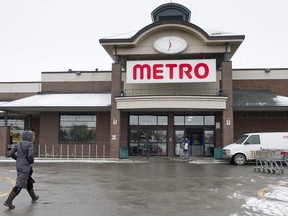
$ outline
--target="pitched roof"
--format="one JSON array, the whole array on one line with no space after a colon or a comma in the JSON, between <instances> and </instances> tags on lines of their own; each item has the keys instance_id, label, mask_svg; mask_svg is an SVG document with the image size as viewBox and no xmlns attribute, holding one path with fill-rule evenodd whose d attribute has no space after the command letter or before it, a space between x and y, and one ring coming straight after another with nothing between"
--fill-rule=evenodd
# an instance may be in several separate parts
<instances>
[{"instance_id":1,"label":"pitched roof","mask_svg":"<svg viewBox=\"0 0 288 216\"><path fill-rule=\"evenodd\" d=\"M265 110L269 110L273 111L278 110L288 110L288 97L280 95L278 95L270 90L234 90L233 95L233 106L234 110L258 110L256 111Z\"/></svg>"},{"instance_id":2,"label":"pitched roof","mask_svg":"<svg viewBox=\"0 0 288 216\"><path fill-rule=\"evenodd\" d=\"M21 111L55 111L55 110L59 111L63 110L64 111L72 111L76 110L81 111L81 110L86 111L93 111L101 109L110 109L111 103L111 93L62 93L60 94L39 94L27 97L9 102L3 103L0 104L0 110Z\"/></svg>"}]
</instances>

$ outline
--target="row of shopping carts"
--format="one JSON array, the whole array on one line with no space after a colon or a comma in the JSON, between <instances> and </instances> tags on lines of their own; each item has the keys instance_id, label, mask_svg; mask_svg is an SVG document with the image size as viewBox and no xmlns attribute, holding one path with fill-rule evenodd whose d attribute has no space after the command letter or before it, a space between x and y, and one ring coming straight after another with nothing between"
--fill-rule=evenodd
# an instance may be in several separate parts
<instances>
[{"instance_id":1,"label":"row of shopping carts","mask_svg":"<svg viewBox=\"0 0 288 216\"><path fill-rule=\"evenodd\" d=\"M254 167L254 171L265 172L271 173L284 174L284 166L288 166L288 148L287 150L281 149L262 149L257 151L255 157L256 161L256 166Z\"/></svg>"}]
</instances>

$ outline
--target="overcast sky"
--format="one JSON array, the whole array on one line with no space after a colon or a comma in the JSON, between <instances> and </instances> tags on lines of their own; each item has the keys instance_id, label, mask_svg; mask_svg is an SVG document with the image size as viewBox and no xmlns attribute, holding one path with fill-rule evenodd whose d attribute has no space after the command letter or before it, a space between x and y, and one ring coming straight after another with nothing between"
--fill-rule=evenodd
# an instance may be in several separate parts
<instances>
[{"instance_id":1,"label":"overcast sky","mask_svg":"<svg viewBox=\"0 0 288 216\"><path fill-rule=\"evenodd\" d=\"M168 0L147 0L143 1L135 0L107 0L103 1L93 0L0 0L0 65L1 75L0 82L12 82L41 81L41 72L46 71L87 70L94 70L98 68L102 70L111 70L112 60L99 43L99 39L139 30L152 23L151 12L162 4L171 2ZM232 59L234 68L288 68L288 44L287 40L288 30L286 23L288 19L288 0L283 0L172 0L172 2L182 4L191 10L191 23L195 24L204 29L217 30L245 35L244 41Z\"/></svg>"}]
</instances>

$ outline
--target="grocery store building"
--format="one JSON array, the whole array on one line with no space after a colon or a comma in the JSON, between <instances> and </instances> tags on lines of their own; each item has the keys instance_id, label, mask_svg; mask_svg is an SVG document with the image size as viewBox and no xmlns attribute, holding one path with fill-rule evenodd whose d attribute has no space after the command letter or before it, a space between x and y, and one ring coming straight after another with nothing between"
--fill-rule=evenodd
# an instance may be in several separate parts
<instances>
[{"instance_id":1,"label":"grocery store building","mask_svg":"<svg viewBox=\"0 0 288 216\"><path fill-rule=\"evenodd\" d=\"M184 6L176 3L169 3L158 6L152 13L152 23L144 27L133 35L125 38L103 38L98 41L114 61L110 71L74 71L42 72L41 82L0 83L0 156L5 156L11 144L19 141L19 134L25 129L33 129L36 134L35 146L37 157L93 158L97 157L114 158L125 158L143 156L179 157L181 144L185 136L190 138L192 156L213 157L226 145L233 142L240 135L247 132L274 131L287 131L288 117L288 68L232 69L232 58L246 36L218 31L210 32L190 22L191 11Z\"/></svg>"}]
</instances>

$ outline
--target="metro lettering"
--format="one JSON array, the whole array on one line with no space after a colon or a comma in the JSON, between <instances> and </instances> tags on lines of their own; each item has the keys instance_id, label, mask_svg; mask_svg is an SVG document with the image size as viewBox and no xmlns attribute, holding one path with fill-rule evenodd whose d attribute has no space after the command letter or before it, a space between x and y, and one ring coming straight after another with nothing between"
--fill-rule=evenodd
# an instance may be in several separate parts
<instances>
[{"instance_id":1,"label":"metro lettering","mask_svg":"<svg viewBox=\"0 0 288 216\"><path fill-rule=\"evenodd\" d=\"M161 79L165 78L163 76L163 71L162 67L163 69L163 64L157 64L153 65L153 79Z\"/></svg>"},{"instance_id":2,"label":"metro lettering","mask_svg":"<svg viewBox=\"0 0 288 216\"><path fill-rule=\"evenodd\" d=\"M199 79L205 79L209 74L209 66L208 68L207 64L201 63L197 64L196 65L194 71L195 76ZM202 67L204 70L204 72L201 76L200 72L200 68Z\"/></svg>"},{"instance_id":3,"label":"metro lettering","mask_svg":"<svg viewBox=\"0 0 288 216\"><path fill-rule=\"evenodd\" d=\"M169 79L172 80L173 80L174 76L174 71L173 71L175 67L176 69L177 65L178 64L166 64L166 68L167 67L169 71L168 70L169 74Z\"/></svg>"},{"instance_id":4,"label":"metro lettering","mask_svg":"<svg viewBox=\"0 0 288 216\"><path fill-rule=\"evenodd\" d=\"M132 76L133 80L145 80L143 79L152 80L150 79L157 80L163 80L167 79L171 80L176 79L184 80L182 79L188 80L192 80L194 75L196 79L204 79L208 77L210 72L209 67L206 63L202 62L196 64L194 68L191 64L187 63L182 63L178 64L174 63L162 64L135 64L132 68Z\"/></svg>"},{"instance_id":5,"label":"metro lettering","mask_svg":"<svg viewBox=\"0 0 288 216\"><path fill-rule=\"evenodd\" d=\"M182 79L184 78L184 75L185 73L188 79L192 79L192 75L190 74L192 71L192 66L189 64L180 64L179 67L179 78Z\"/></svg>"},{"instance_id":6,"label":"metro lettering","mask_svg":"<svg viewBox=\"0 0 288 216\"><path fill-rule=\"evenodd\" d=\"M150 80L151 78L151 68L149 64L145 64L141 65L142 64L136 64L133 68L133 80L137 80L137 71L140 71L140 79L143 80L144 78L144 72L147 71L147 79Z\"/></svg>"}]
</instances>

